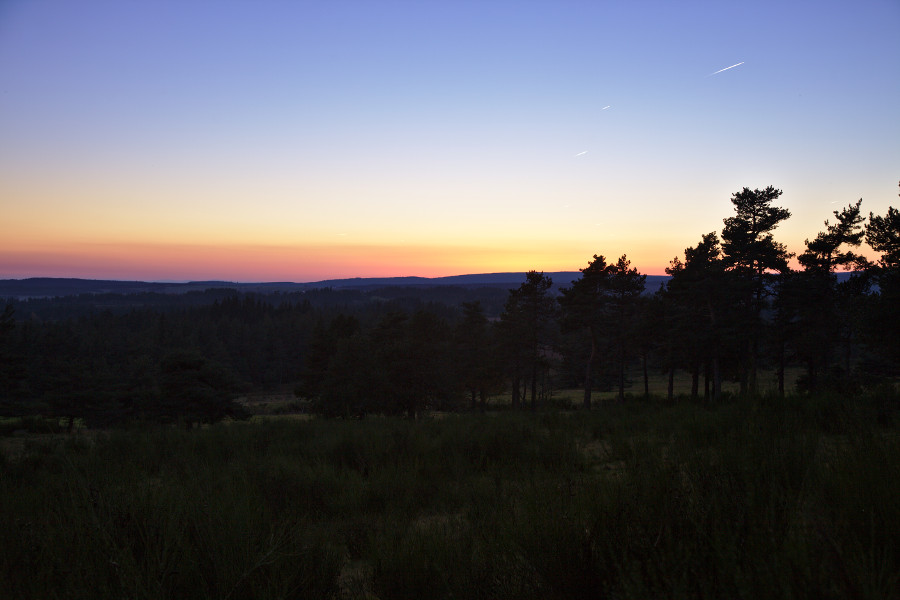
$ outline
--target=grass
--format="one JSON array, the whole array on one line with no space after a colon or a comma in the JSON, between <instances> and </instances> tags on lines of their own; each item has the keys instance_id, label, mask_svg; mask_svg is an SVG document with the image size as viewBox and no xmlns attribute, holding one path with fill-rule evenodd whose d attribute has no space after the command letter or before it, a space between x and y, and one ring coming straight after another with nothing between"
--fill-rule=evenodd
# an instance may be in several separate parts
<instances>
[{"instance_id":1,"label":"grass","mask_svg":"<svg viewBox=\"0 0 900 600\"><path fill-rule=\"evenodd\" d=\"M550 399L544 403L557 408L579 408L583 402L583 388L553 389ZM638 365L631 365L626 373L625 396L633 398L643 398L644 393L643 375ZM673 395L680 400L690 399L692 383L690 372L676 369L673 380ZM668 375L654 371L648 375L648 388L651 398L666 398L668 391ZM778 386L777 375L774 370L759 370L757 377L757 383L760 393L767 394L776 392ZM596 405L618 401L618 389L614 384L612 388L606 391L592 390L592 402ZM797 367L788 367L785 374L785 386L788 391L796 389L797 381L804 375L804 369ZM727 395L737 396L740 391L740 382L725 380L722 384L722 391ZM509 406L511 401L509 392L489 398L490 406L499 407ZM702 399L704 395L704 383L702 375L699 381L698 397Z\"/></svg>"},{"instance_id":2,"label":"grass","mask_svg":"<svg viewBox=\"0 0 900 600\"><path fill-rule=\"evenodd\" d=\"M450 415L420 422L375 418L360 421L269 419L247 423L225 423L192 432L163 428L24 438L18 450L0 455L0 576L5 594L17 598L407 598L682 598L899 598L900 585L900 444L897 392L884 389L863 399L823 397L726 404L710 409L687 403L666 407L650 402L611 404L594 411Z\"/></svg>"}]
</instances>

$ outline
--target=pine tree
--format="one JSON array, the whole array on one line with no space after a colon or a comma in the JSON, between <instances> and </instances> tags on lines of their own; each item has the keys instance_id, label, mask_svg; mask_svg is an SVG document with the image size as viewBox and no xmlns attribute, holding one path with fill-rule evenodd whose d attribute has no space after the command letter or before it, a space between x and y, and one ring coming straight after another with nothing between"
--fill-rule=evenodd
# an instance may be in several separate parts
<instances>
[{"instance_id":1,"label":"pine tree","mask_svg":"<svg viewBox=\"0 0 900 600\"><path fill-rule=\"evenodd\" d=\"M897 366L900 362L900 302L900 210L890 206L884 217L870 213L865 235L867 244L875 251L882 254L877 265L870 269L878 285L877 294L872 298L867 317L870 342L883 354L885 375L894 375L899 371Z\"/></svg>"},{"instance_id":2,"label":"pine tree","mask_svg":"<svg viewBox=\"0 0 900 600\"><path fill-rule=\"evenodd\" d=\"M589 333L591 348L585 367L583 406L589 410L591 406L592 383L597 362L605 342L610 346L612 358L616 366L616 379L620 401L624 399L625 371L627 360L632 349L639 313L638 301L644 289L646 277L631 267L626 255L621 256L615 264L607 264L603 256L594 255L588 266L581 270L582 276L573 282L571 287L562 289L559 303L562 309L562 326L564 331L571 332L586 329Z\"/></svg>"},{"instance_id":3,"label":"pine tree","mask_svg":"<svg viewBox=\"0 0 900 600\"><path fill-rule=\"evenodd\" d=\"M793 255L787 251L784 245L776 242L772 233L777 226L792 215L789 210L770 205L782 195L782 190L769 186L763 190L745 188L740 192L733 194L731 199L736 215L725 219L722 237L723 265L732 276L731 283L743 295L744 333L746 348L741 380L742 393L756 394L756 375L760 341L763 329L762 314L774 272L783 273L789 271L788 261Z\"/></svg>"},{"instance_id":4,"label":"pine tree","mask_svg":"<svg viewBox=\"0 0 900 600\"><path fill-rule=\"evenodd\" d=\"M670 382L674 375L674 368L679 365L688 368L692 374L692 396L698 395L700 368L704 367L707 391L712 386L710 393L713 400L718 400L721 393L721 361L723 357L723 331L733 319L732 308L734 300L725 281L724 267L722 259L719 239L714 231L703 236L697 246L685 248L683 261L675 257L665 272L672 277L667 283L663 296L667 321L666 334L668 338L668 369ZM670 401L672 395L670 384Z\"/></svg>"},{"instance_id":5,"label":"pine tree","mask_svg":"<svg viewBox=\"0 0 900 600\"><path fill-rule=\"evenodd\" d=\"M626 364L632 350L634 336L639 315L639 300L645 288L646 275L640 274L631 264L626 255L622 255L612 268L609 280L610 300L608 304L610 310L606 325L614 344L617 367L618 397L620 402L624 400L625 376Z\"/></svg>"},{"instance_id":6,"label":"pine tree","mask_svg":"<svg viewBox=\"0 0 900 600\"><path fill-rule=\"evenodd\" d=\"M551 345L552 333L551 329L555 321L555 300L550 294L552 283L551 278L535 271L529 271L526 275L526 281L517 289L511 290L501 317L500 328L512 382L512 401L514 407L519 407L521 399L520 392L523 376L527 376L531 387L531 408L535 410L537 403L537 388L539 371L547 367L547 356Z\"/></svg>"},{"instance_id":7,"label":"pine tree","mask_svg":"<svg viewBox=\"0 0 900 600\"><path fill-rule=\"evenodd\" d=\"M488 393L496 379L492 359L493 353L490 324L479 301L462 303L463 316L456 326L454 334L455 365L463 385L470 397L470 405L472 409L480 408L484 410Z\"/></svg>"},{"instance_id":8,"label":"pine tree","mask_svg":"<svg viewBox=\"0 0 900 600\"><path fill-rule=\"evenodd\" d=\"M592 383L597 362L600 357L600 332L603 325L605 309L604 305L610 293L610 278L612 274L613 266L606 263L604 256L595 254L587 267L581 269L582 277L572 282L571 288L561 288L561 295L558 300L561 307L561 324L564 332L572 332L586 329L589 333L590 351L585 365L583 406L586 410L591 408Z\"/></svg>"}]
</instances>

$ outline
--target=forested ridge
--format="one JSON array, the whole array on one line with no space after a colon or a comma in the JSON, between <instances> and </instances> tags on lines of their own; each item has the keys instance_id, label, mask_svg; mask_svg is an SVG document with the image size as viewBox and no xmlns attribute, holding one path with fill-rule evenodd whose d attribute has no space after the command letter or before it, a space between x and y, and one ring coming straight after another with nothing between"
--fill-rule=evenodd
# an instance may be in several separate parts
<instances>
[{"instance_id":1,"label":"forested ridge","mask_svg":"<svg viewBox=\"0 0 900 600\"><path fill-rule=\"evenodd\" d=\"M393 287L361 290L330 289L266 293L219 288L175 294L149 292L8 300L0 320L0 416L43 415L71 425L79 418L96 427L135 419L193 424L246 414L234 399L253 391L290 390L296 394L296 409L327 415L403 414L413 417L425 410L479 410L498 399L511 408L534 408L553 401L553 390L582 388L584 407L591 408L597 390L615 390L617 398L649 394L649 378L663 374L669 381L667 396L672 401L675 373L689 373L692 397L717 402L723 397L723 382L738 382L741 395L754 396L764 391L759 373L776 372L778 393L827 389L849 392L897 378L900 355L900 213L892 206L885 215L863 214L861 200L840 209L796 255L776 240L776 229L791 213L776 205L782 191L771 187L733 193L734 215L724 219L722 231L707 233L669 263L667 284L653 291L625 255L614 259L595 254L571 284L561 285L542 273L530 271L516 289L457 287ZM880 256L874 263L859 253L864 243ZM787 379L785 373L799 366L804 374L797 382ZM788 266L795 256L801 268ZM838 280L838 271L852 272Z\"/></svg>"}]
</instances>

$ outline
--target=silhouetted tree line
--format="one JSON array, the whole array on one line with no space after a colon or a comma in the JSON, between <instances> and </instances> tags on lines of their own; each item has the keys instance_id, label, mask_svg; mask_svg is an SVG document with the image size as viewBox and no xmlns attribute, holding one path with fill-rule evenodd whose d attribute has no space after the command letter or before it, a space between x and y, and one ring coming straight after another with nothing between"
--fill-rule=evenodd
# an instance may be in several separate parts
<instances>
[{"instance_id":1,"label":"silhouetted tree line","mask_svg":"<svg viewBox=\"0 0 900 600\"><path fill-rule=\"evenodd\" d=\"M72 422L79 418L97 426L134 419L195 423L213 421L228 415L241 416L242 410L231 400L249 391L295 387L304 368L316 323L346 314L368 328L385 314L422 311L445 319L457 312L454 307L425 300L431 293L425 290L410 290L406 295L392 289L392 298L376 296L374 292L323 289L297 294L247 294L225 289L193 294L180 305L163 296L161 305L153 305L153 297L141 294L118 298L103 295L7 302L0 318L0 417L40 413ZM493 295L502 297L503 291L492 291ZM88 302L94 302L93 310L87 310Z\"/></svg>"},{"instance_id":2,"label":"silhouetted tree line","mask_svg":"<svg viewBox=\"0 0 900 600\"><path fill-rule=\"evenodd\" d=\"M738 381L743 396L759 393L758 372L774 369L783 395L787 366L802 365L801 392L826 388L849 392L867 384L898 376L900 357L900 214L892 206L884 216L861 214L861 200L838 211L798 257L799 271L788 267L793 256L773 235L791 212L774 204L783 192L771 187L733 193L734 216L724 219L722 231L705 234L665 269L671 279L653 294L645 288L645 279L624 256L610 262L602 255L593 256L579 278L556 293L549 277L531 270L520 287L500 293L489 289L404 292L400 287L371 292L328 290L264 295L214 289L161 300L150 295L110 295L8 303L0 319L0 408L5 416L39 413L72 422L79 418L96 425L135 419L196 423L243 415L234 398L248 391L290 387L314 411L327 416L353 417L373 413L415 416L424 410L483 410L489 397L509 393L509 407L533 409L549 400L555 388L583 387L583 406L590 409L594 390L615 390L620 401L638 376L648 396L650 373L666 373L671 401L676 370L691 374L691 397L719 401L724 381ZM856 250L865 242L882 257L872 264ZM839 269L853 272L839 280Z\"/></svg>"},{"instance_id":3,"label":"silhouetted tree line","mask_svg":"<svg viewBox=\"0 0 900 600\"><path fill-rule=\"evenodd\" d=\"M170 312L211 305L238 296L260 297L272 305L307 304L315 308L349 310L371 303L387 303L404 310L414 310L422 304L428 304L456 306L465 301L479 301L490 315L499 315L505 301L506 289L488 286L469 288L449 285L433 286L395 286L371 289L349 288L323 288L292 292L275 291L270 293L244 292L234 288L211 288L201 291L194 290L181 293L142 292L138 293L74 293L68 295L10 299L17 320L56 321L90 316L102 311L118 315L136 310L147 309L159 312Z\"/></svg>"}]
</instances>

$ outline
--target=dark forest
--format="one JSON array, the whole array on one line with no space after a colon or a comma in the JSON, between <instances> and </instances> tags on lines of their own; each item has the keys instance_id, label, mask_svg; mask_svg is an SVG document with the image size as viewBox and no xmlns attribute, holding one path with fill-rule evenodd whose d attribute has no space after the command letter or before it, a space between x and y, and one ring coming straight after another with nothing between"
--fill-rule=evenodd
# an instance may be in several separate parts
<instances>
[{"instance_id":1,"label":"dark forest","mask_svg":"<svg viewBox=\"0 0 900 600\"><path fill-rule=\"evenodd\" d=\"M853 393L894 379L900 363L898 313L900 286L900 217L895 209L865 218L859 201L837 212L797 257L801 270L788 267L792 255L773 235L790 212L775 205L781 191L771 187L761 190L744 189L732 196L735 214L724 220L722 232L706 234L669 263L667 282L653 291L624 255L614 260L596 254L571 284L562 286L540 272L528 272L518 288L439 286L395 286L372 289L325 289L269 293L220 288L172 293L91 294L7 301L0 323L0 414L9 418L39 415L73 427L77 420L96 427L131 421L181 422L189 425L248 415L234 400L254 393L289 390L297 394L291 410L343 417L383 414L421 415L424 411L485 410L490 405L533 409L552 402L554 390L583 389L582 407L592 407L592 391L615 391L619 402L630 396L650 396L650 378L668 377L667 402L675 401L673 380L684 373L691 378L690 399L716 403L723 398L723 382L737 382L737 395L750 398L773 390L779 394L828 390ZM877 262L867 261L857 250L864 242L881 256ZM761 384L761 373L775 373L775 386Z\"/></svg>"}]
</instances>

